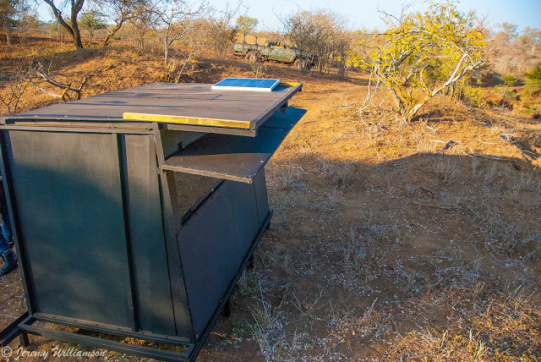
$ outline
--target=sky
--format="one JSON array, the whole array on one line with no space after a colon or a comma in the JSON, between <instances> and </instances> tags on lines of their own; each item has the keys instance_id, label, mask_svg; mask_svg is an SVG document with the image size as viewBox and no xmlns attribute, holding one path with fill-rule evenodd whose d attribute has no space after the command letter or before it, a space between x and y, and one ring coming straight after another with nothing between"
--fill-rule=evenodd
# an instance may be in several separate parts
<instances>
[{"instance_id":1,"label":"sky","mask_svg":"<svg viewBox=\"0 0 541 362\"><path fill-rule=\"evenodd\" d=\"M428 5L428 1L388 0L374 0L370 1L362 0L252 0L244 2L248 8L247 15L259 19L259 30L283 30L279 17L283 18L300 10L313 10L328 9L343 16L351 29L368 28L366 29L383 28L378 10L382 10L388 13L399 15L403 6L413 3L411 10L424 10ZM518 0L514 1L504 0L462 0L457 7L464 12L475 10L478 15L487 17L489 24L493 26L505 22L518 25L520 29L528 27L541 29L541 0Z\"/></svg>"},{"instance_id":2,"label":"sky","mask_svg":"<svg viewBox=\"0 0 541 362\"><path fill-rule=\"evenodd\" d=\"M284 31L283 26L280 20L301 10L330 10L342 16L345 20L347 28L354 30L363 28L370 29L378 28L383 29L382 23L380 19L381 15L378 11L382 10L388 13L399 15L403 5L412 4L411 10L424 10L429 4L426 0L375 0L369 1L365 0L206 0L215 8L225 8L228 3L235 4L242 1L244 14L259 20L257 30L276 31ZM528 27L541 29L541 0L462 0L458 5L459 9L465 12L475 9L479 16L487 17L488 24L494 26L506 22L520 26L518 30ZM38 11L42 20L51 20L49 13L43 4Z\"/></svg>"}]
</instances>

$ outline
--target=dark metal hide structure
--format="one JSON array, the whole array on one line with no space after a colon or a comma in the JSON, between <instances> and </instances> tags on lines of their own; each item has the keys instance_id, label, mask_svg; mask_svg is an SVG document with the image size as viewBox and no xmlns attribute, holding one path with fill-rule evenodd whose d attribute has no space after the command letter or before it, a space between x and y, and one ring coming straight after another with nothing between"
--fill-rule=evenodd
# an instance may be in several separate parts
<instances>
[{"instance_id":1,"label":"dark metal hide structure","mask_svg":"<svg viewBox=\"0 0 541 362\"><path fill-rule=\"evenodd\" d=\"M2 171L29 311L0 334L2 346L20 335L23 343L28 343L27 333L164 360L195 359L246 266L272 215L268 202L264 166L288 133L303 115L304 110L287 107L288 100L302 88L302 84L281 84L269 93L212 90L210 85L157 83L53 106L4 118L0 127ZM176 345L176 352L118 342L124 337ZM80 328L80 333L72 333L57 326ZM118 337L104 339L105 334Z\"/></svg>"}]
</instances>

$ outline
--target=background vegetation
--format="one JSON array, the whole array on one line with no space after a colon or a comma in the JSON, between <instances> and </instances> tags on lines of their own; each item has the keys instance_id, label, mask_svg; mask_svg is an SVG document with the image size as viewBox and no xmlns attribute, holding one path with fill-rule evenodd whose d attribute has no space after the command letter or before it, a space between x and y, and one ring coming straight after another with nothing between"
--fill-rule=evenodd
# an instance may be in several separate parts
<instances>
[{"instance_id":1,"label":"background vegetation","mask_svg":"<svg viewBox=\"0 0 541 362\"><path fill-rule=\"evenodd\" d=\"M302 10L281 19L284 29L282 33L253 32L259 21L244 15L242 4L219 11L202 0L191 1L135 0L74 0L64 4L53 0L5 0L0 3L0 21L7 46L11 43L13 33L21 43L30 37L43 36L58 40L61 44L71 42L77 48L103 48L112 45L132 47L139 54L163 54L164 80L181 81L183 75L198 58L211 57L228 58L236 33L250 33L268 38L275 42L292 44L304 52L319 55L317 70L320 74L336 73L339 77L345 77L348 72L373 72L373 84L382 92L385 88L396 103L387 110L395 112L398 118L408 122L417 117L422 106L441 91L475 106L505 107L518 114L539 118L539 104L535 101L536 90L535 81L530 76L541 59L539 47L541 31L527 27L519 33L517 25L504 23L490 29L485 25L486 19L478 18L475 13L461 14L452 3L432 4L424 12L410 13L406 7L400 16L382 13L387 29L383 31L373 30L348 30L346 21L332 11L324 10L312 11ZM39 21L35 13L36 4L46 4L57 21L46 23ZM513 87L526 85L521 94ZM3 52L9 58L9 46ZM363 106L370 105L369 98ZM498 86L489 89L486 85Z\"/></svg>"}]
</instances>

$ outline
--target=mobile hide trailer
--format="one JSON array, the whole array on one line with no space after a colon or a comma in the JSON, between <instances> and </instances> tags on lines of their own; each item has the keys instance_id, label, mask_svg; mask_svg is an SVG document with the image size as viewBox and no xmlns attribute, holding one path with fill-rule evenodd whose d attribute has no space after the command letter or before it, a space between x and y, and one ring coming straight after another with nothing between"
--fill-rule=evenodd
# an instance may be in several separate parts
<instances>
[{"instance_id":1,"label":"mobile hide trailer","mask_svg":"<svg viewBox=\"0 0 541 362\"><path fill-rule=\"evenodd\" d=\"M264 166L290 131L304 114L304 110L288 107L288 100L302 88L302 84L288 84L273 80L230 79L216 85L157 83L92 97L3 118L0 127L1 167L24 287L28 311L0 334L1 345L5 345L19 336L22 344L28 344L28 334L168 361L195 359L224 307L237 281L251 260L255 248L269 224L272 214L268 202ZM177 347L162 349L121 342L128 337Z\"/></svg>"}]
</instances>

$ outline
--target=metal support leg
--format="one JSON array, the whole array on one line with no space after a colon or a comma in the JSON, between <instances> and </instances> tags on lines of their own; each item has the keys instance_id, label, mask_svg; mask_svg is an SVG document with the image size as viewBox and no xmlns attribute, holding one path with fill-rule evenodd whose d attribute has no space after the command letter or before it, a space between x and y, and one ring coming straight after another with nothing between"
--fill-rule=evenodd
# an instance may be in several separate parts
<instances>
[{"instance_id":1,"label":"metal support leg","mask_svg":"<svg viewBox=\"0 0 541 362\"><path fill-rule=\"evenodd\" d=\"M222 311L222 315L225 317L230 317L231 313L231 306L230 299L228 298L224 306Z\"/></svg>"},{"instance_id":2,"label":"metal support leg","mask_svg":"<svg viewBox=\"0 0 541 362\"><path fill-rule=\"evenodd\" d=\"M4 330L0 331L0 347L4 347L8 345L12 341L22 334L24 332L18 327L28 316L28 312L26 312L18 318L9 325Z\"/></svg>"},{"instance_id":3,"label":"metal support leg","mask_svg":"<svg viewBox=\"0 0 541 362\"><path fill-rule=\"evenodd\" d=\"M247 266L247 269L251 270L254 269L255 266L254 261L254 255L252 254L249 259Z\"/></svg>"},{"instance_id":4,"label":"metal support leg","mask_svg":"<svg viewBox=\"0 0 541 362\"><path fill-rule=\"evenodd\" d=\"M29 341L28 334L23 332L23 333L20 334L18 338L19 339L19 343L20 347L21 347L25 348L29 346L30 342Z\"/></svg>"}]
</instances>

